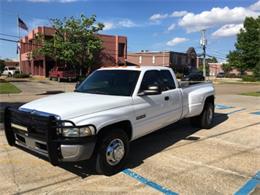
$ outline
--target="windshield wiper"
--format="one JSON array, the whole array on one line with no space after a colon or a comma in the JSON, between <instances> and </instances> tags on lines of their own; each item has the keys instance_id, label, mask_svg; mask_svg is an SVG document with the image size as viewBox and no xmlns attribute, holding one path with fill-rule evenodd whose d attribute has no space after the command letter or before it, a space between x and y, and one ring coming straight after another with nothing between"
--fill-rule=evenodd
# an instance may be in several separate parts
<instances>
[{"instance_id":1,"label":"windshield wiper","mask_svg":"<svg viewBox=\"0 0 260 195\"><path fill-rule=\"evenodd\" d=\"M87 90L83 92L85 93L98 94L102 94L107 95L109 94L103 91L95 90Z\"/></svg>"}]
</instances>

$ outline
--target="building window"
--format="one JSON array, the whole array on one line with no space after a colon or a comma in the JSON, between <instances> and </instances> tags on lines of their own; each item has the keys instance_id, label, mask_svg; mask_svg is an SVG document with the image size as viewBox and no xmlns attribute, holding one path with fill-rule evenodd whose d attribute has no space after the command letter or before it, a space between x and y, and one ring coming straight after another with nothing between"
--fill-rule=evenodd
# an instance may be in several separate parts
<instances>
[{"instance_id":1,"label":"building window","mask_svg":"<svg viewBox=\"0 0 260 195\"><path fill-rule=\"evenodd\" d=\"M152 59L152 64L155 64L155 56L153 56Z\"/></svg>"},{"instance_id":2,"label":"building window","mask_svg":"<svg viewBox=\"0 0 260 195\"><path fill-rule=\"evenodd\" d=\"M118 46L118 57L124 57L125 44L123 43L119 43Z\"/></svg>"},{"instance_id":3,"label":"building window","mask_svg":"<svg viewBox=\"0 0 260 195\"><path fill-rule=\"evenodd\" d=\"M142 56L139 56L139 63L142 64Z\"/></svg>"}]
</instances>

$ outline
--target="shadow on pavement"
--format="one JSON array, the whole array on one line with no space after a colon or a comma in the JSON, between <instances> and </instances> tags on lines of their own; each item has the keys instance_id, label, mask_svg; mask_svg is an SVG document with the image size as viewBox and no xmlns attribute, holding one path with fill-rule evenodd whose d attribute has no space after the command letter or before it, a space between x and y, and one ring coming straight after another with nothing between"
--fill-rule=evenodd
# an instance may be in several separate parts
<instances>
[{"instance_id":1,"label":"shadow on pavement","mask_svg":"<svg viewBox=\"0 0 260 195\"><path fill-rule=\"evenodd\" d=\"M128 162L125 168L133 168L138 166L143 163L144 160L160 152L173 145L181 140L188 140L192 143L200 140L200 137L193 136L191 135L202 129L192 127L189 122L189 119L184 119L172 125L168 126L153 133L143 137L131 143L130 151L129 155ZM58 166L77 175L84 178L90 175L96 175L95 168L95 162L93 158L91 160L79 162L80 163L65 163ZM214 127L222 123L228 119L228 116L225 114L216 113L216 116L214 122Z\"/></svg>"},{"instance_id":2,"label":"shadow on pavement","mask_svg":"<svg viewBox=\"0 0 260 195\"><path fill-rule=\"evenodd\" d=\"M0 123L4 122L3 121L3 117L5 108L8 107L17 108L26 103L27 102L1 102L0 105Z\"/></svg>"},{"instance_id":3,"label":"shadow on pavement","mask_svg":"<svg viewBox=\"0 0 260 195\"><path fill-rule=\"evenodd\" d=\"M202 129L198 128L195 128L191 126L188 119L185 119L157 131L141 138L132 142L128 160L128 162L125 168L134 168L142 164L144 160L162 151L165 151L170 149L169 147L173 146L176 143L182 140L186 140L191 141L185 144L189 144L200 141L200 137L194 136L192 135ZM64 169L83 178L85 178L91 175L98 175L95 171L95 161L93 157L92 159L75 163L61 163L57 166ZM228 116L225 114L216 113L216 117L215 118L213 127L217 126L227 120ZM44 160L48 160L47 158L25 149L28 152Z\"/></svg>"},{"instance_id":4,"label":"shadow on pavement","mask_svg":"<svg viewBox=\"0 0 260 195\"><path fill-rule=\"evenodd\" d=\"M32 82L30 80L20 79L11 79L7 81L10 82L15 82L13 83L18 82Z\"/></svg>"},{"instance_id":5,"label":"shadow on pavement","mask_svg":"<svg viewBox=\"0 0 260 195\"><path fill-rule=\"evenodd\" d=\"M65 91L57 90L54 90L50 91L46 91L45 93L37 94L35 95L52 95L62 93L66 92Z\"/></svg>"},{"instance_id":6,"label":"shadow on pavement","mask_svg":"<svg viewBox=\"0 0 260 195\"><path fill-rule=\"evenodd\" d=\"M145 159L150 157L162 151L178 142L182 140L186 140L191 141L187 143L193 143L200 140L200 137L192 136L195 133L201 130L200 128L195 128L190 125L189 119L185 119L164 128L151 134L139 139L135 141L131 144L131 149L129 157L129 161L128 168L133 168L142 164ZM216 116L214 122L213 127L217 126L227 120L228 116L225 114L216 113Z\"/></svg>"}]
</instances>

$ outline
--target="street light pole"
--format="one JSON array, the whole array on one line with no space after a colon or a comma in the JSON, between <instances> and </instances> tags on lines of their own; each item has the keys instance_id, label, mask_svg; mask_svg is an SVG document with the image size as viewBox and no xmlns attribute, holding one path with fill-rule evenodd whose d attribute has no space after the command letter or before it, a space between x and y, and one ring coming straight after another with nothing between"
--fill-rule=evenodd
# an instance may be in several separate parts
<instances>
[{"instance_id":1,"label":"street light pole","mask_svg":"<svg viewBox=\"0 0 260 195\"><path fill-rule=\"evenodd\" d=\"M206 79L206 50L207 40L205 34L206 30L204 28L201 32L200 46L201 44L203 51L203 75Z\"/></svg>"}]
</instances>

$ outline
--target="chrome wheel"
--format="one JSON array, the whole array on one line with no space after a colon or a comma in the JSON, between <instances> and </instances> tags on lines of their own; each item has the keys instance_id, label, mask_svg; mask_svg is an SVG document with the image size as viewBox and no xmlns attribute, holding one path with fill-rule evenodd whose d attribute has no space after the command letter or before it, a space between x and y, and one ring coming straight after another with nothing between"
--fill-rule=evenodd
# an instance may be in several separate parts
<instances>
[{"instance_id":1,"label":"chrome wheel","mask_svg":"<svg viewBox=\"0 0 260 195\"><path fill-rule=\"evenodd\" d=\"M108 164L113 166L118 164L123 158L125 154L125 149L123 141L120 139L113 139L109 144L106 150L106 160Z\"/></svg>"}]
</instances>

